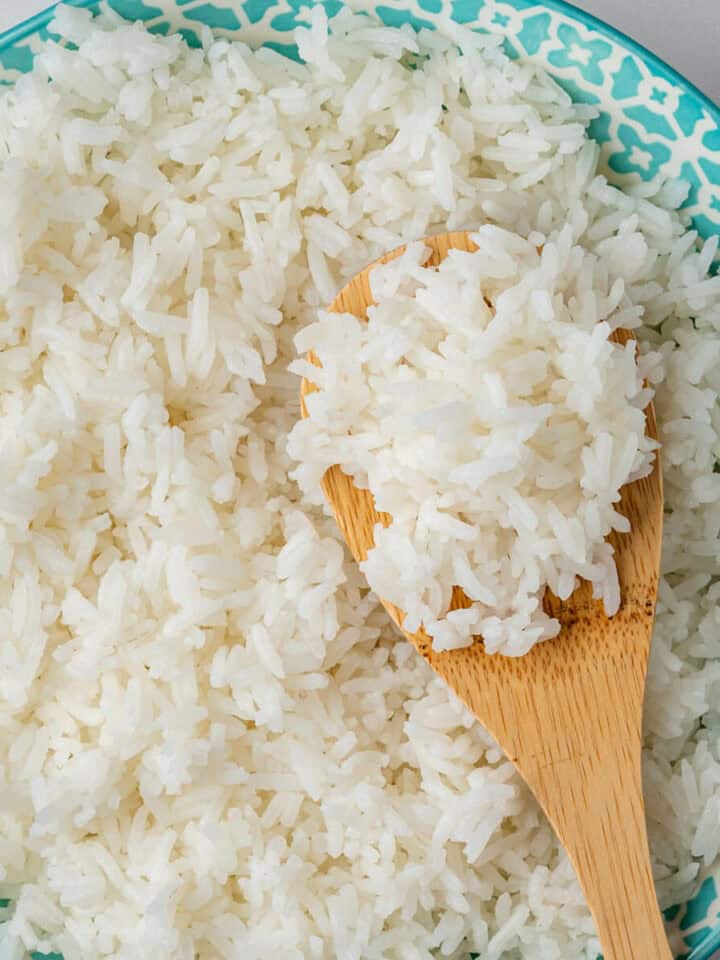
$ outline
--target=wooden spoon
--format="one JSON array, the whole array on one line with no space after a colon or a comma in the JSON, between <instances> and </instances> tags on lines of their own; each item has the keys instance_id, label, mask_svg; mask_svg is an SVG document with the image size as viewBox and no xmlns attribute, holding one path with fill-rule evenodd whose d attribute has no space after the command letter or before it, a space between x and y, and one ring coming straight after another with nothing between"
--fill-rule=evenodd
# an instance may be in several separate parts
<instances>
[{"instance_id":1,"label":"wooden spoon","mask_svg":"<svg viewBox=\"0 0 720 960\"><path fill-rule=\"evenodd\" d=\"M656 603L663 514L662 478L657 461L651 476L624 487L620 509L630 520L632 533L612 536L623 601L617 614L609 620L584 582L565 603L548 594L545 609L562 622L561 634L517 658L485 654L480 637L471 647L435 653L427 633L405 634L431 666L497 740L534 793L570 856L596 923L606 960L671 960L650 866L641 776L641 725L645 680ZM391 516L376 512L371 492L358 489L336 465L326 472L323 482L324 493L354 557L361 562L374 545L374 525L391 523ZM339 294L328 310L365 319L372 300L368 277L374 266L400 256L404 246L384 256L357 275ZM427 264L440 264L450 249L475 250L468 233L449 233L424 240L432 252ZM402 630L403 612L397 607L383 600L389 615ZM304 379L301 392L302 416L307 416L304 398L318 387ZM458 587L453 590L452 609L470 605ZM654 410L647 408L648 434L657 436ZM616 338L624 342L629 335L621 331Z\"/></svg>"}]
</instances>

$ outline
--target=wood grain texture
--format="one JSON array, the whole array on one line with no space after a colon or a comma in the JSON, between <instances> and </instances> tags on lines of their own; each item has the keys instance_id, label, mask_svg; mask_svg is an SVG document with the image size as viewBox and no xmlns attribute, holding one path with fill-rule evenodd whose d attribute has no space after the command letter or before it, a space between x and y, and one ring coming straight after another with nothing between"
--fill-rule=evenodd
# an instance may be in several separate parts
<instances>
[{"instance_id":1,"label":"wood grain texture","mask_svg":"<svg viewBox=\"0 0 720 960\"><path fill-rule=\"evenodd\" d=\"M544 606L563 626L558 638L536 645L526 656L515 658L485 654L480 638L469 648L437 653L424 631L406 635L430 665L490 731L531 788L555 828L574 865L596 923L607 960L671 960L650 868L641 777L641 723L646 671L653 625L659 571L663 510L661 473L657 461L652 476L623 488L621 510L631 521L632 533L612 536L623 599L618 613L610 621L584 582L566 603L548 595ZM370 491L356 489L352 480L336 466L329 469L322 482L325 494L354 558L362 560L373 545L375 524L389 525L391 518L376 511ZM372 302L368 277L374 263L355 277L340 293L329 310L350 313L364 319ZM432 252L429 263L438 264L450 249L474 250L467 233L450 233L425 239ZM393 621L402 629L403 611L383 601ZM303 380L301 395L303 417L307 415L304 398L317 387ZM459 588L453 590L454 609L470 603ZM657 435L653 407L647 410L648 433ZM402 254L401 247L375 263L385 262ZM629 334L618 332L617 339L626 340Z\"/></svg>"}]
</instances>

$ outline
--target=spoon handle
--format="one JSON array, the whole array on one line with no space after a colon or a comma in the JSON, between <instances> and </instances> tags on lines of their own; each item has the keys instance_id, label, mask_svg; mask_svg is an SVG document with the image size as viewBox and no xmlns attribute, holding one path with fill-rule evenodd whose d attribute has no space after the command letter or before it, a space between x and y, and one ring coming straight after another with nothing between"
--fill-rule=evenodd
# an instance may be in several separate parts
<instances>
[{"instance_id":1,"label":"spoon handle","mask_svg":"<svg viewBox=\"0 0 720 960\"><path fill-rule=\"evenodd\" d=\"M534 756L526 754L516 757L516 763L553 824L572 861L598 929L606 960L672 960L651 872L642 789L640 712L618 710L618 704L634 700L637 675L619 663L607 664L599 673L576 677L574 695L586 710L574 709L564 723L557 716L539 715L538 734L543 743L540 752ZM576 724L570 736L557 736L571 722ZM563 693L573 695L573 691L565 690L554 702L560 710Z\"/></svg>"}]
</instances>

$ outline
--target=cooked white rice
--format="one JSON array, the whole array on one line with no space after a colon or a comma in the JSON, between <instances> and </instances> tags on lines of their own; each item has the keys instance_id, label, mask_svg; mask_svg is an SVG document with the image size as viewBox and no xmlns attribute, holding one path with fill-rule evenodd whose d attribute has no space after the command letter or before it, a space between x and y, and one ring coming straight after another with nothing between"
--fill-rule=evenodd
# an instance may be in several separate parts
<instances>
[{"instance_id":1,"label":"cooked white rice","mask_svg":"<svg viewBox=\"0 0 720 960\"><path fill-rule=\"evenodd\" d=\"M433 956L564 960L594 957L598 944L581 893L552 832L506 759L395 631L344 549L333 521L298 492L286 438L299 413L292 339L352 274L386 250L434 230L491 224L541 239L569 222L574 243L595 252L632 304L618 322L646 321L638 335L662 354L655 372L668 506L664 569L646 715L646 784L658 889L664 905L686 899L720 848L720 761L717 748L720 640L717 587L720 478L718 474L719 281L706 278L714 244L698 252L676 208L684 188L653 183L620 194L595 174L597 151L583 133L588 115L532 66L508 62L492 39L457 30L453 39L383 28L343 13L329 42L322 10L314 8L312 27L297 34L308 67L207 36L204 51L107 20L97 30L80 10L61 10L55 28L79 49L47 46L34 71L0 99L0 471L0 724L0 892L14 901L1 931L3 957L16 960L25 949L62 950L67 960L268 960L426 960Z\"/></svg>"},{"instance_id":2,"label":"cooked white rice","mask_svg":"<svg viewBox=\"0 0 720 960\"><path fill-rule=\"evenodd\" d=\"M653 373L660 358L649 352L638 365L634 339L623 346L609 339L632 303L625 295L623 278L610 278L602 257L574 242L569 225L548 233L540 254L536 242L493 225L483 225L472 236L476 252L452 250L439 267L424 266L430 251L420 241L410 244L400 257L370 270L369 279L374 301L365 320L326 312L294 338L298 350L312 350L320 366L299 362L293 367L321 388L305 398L308 417L293 428L288 450L304 464L295 474L307 495L316 492L327 468L337 463L374 497L376 508L392 516L390 526L375 530L375 543L361 567L375 593L404 611L403 628L414 634L423 624L437 650L467 646L480 634L487 652L517 656L558 633L561 625L542 610L546 589L567 600L580 576L589 581L610 617L619 609L620 593L612 546L604 541L612 530L628 533L629 521L616 510L622 486L651 472L656 444L646 434L644 409L652 395L644 386L643 369ZM461 586L472 605L448 613L453 585Z\"/></svg>"}]
</instances>

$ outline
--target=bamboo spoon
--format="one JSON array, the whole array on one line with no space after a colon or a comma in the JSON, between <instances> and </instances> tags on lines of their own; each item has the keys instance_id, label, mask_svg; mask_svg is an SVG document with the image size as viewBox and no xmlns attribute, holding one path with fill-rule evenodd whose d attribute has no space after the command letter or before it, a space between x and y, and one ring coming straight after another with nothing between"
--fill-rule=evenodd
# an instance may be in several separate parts
<instances>
[{"instance_id":1,"label":"bamboo spoon","mask_svg":"<svg viewBox=\"0 0 720 960\"><path fill-rule=\"evenodd\" d=\"M657 462L651 476L623 488L621 511L631 520L631 534L612 536L623 600L619 612L609 620L585 583L564 603L548 594L545 608L562 623L560 636L536 646L525 656L516 658L485 654L481 641L462 649L435 653L425 631L406 635L430 665L492 734L535 794L570 856L592 912L607 960L671 960L650 867L641 777L641 716L657 591L663 511L661 474ZM324 474L323 490L355 560L362 561L373 546L375 524L389 525L391 516L376 512L371 492L357 489L350 478L335 465ZM329 309L365 319L372 300L368 276L373 267L401 255L401 247L364 269L341 291ZM428 264L441 263L450 249L475 250L467 233L449 233L424 240L432 252ZM404 616L398 606L382 601L399 628ZM470 604L460 589L453 589L453 609ZM304 397L318 388L304 379L301 394L303 416L307 416ZM648 433L656 435L654 410L647 408Z\"/></svg>"}]
</instances>

